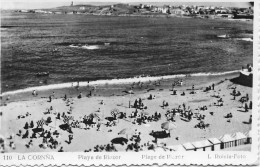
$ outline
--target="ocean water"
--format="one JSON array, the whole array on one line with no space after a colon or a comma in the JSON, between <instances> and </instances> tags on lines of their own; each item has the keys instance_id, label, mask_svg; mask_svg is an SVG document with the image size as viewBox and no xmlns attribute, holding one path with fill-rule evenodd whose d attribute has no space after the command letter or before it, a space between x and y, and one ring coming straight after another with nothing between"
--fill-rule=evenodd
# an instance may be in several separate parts
<instances>
[{"instance_id":1,"label":"ocean water","mask_svg":"<svg viewBox=\"0 0 260 167\"><path fill-rule=\"evenodd\" d=\"M222 73L237 70L249 63L253 63L253 44L252 40L253 28L253 24L251 21L247 22L220 20L181 18L153 18L131 17L98 16L76 15L56 15L34 14L4 12L1 15L1 91L4 92L27 88L35 86L41 86L80 81L85 81L112 80L124 78L133 78L139 76L177 76L181 74L193 74L193 75ZM49 76L36 77L37 72L50 72ZM227 38L219 38L226 34L230 36Z\"/></svg>"}]
</instances>

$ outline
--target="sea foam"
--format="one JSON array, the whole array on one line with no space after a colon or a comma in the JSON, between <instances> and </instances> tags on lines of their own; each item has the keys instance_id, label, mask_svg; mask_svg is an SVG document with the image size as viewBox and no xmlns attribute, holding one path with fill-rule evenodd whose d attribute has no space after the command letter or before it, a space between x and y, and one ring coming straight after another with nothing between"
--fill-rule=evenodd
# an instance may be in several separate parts
<instances>
[{"instance_id":1,"label":"sea foam","mask_svg":"<svg viewBox=\"0 0 260 167\"><path fill-rule=\"evenodd\" d=\"M69 46L69 47L76 48L88 49L89 50L99 49L101 47L98 45L86 45L80 46L72 44L70 45Z\"/></svg>"}]
</instances>

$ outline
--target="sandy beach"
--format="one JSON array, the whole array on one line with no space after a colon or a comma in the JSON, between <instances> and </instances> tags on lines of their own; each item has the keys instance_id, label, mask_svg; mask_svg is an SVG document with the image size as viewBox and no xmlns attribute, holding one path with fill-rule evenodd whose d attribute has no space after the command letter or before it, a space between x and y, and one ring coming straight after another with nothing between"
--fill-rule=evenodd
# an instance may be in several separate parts
<instances>
[{"instance_id":1,"label":"sandy beach","mask_svg":"<svg viewBox=\"0 0 260 167\"><path fill-rule=\"evenodd\" d=\"M169 79L163 79L159 81L149 81L141 83L137 79L135 83L128 84L98 85L84 86L75 87L53 90L37 91L37 96L33 96L31 92L27 92L2 96L1 103L2 119L0 133L6 140L5 152L39 152L58 151L62 147L64 151L74 152L93 151L96 145L104 145L111 144L111 140L118 137L124 138L128 140L127 144L112 144L117 151L126 151L127 145L135 141L135 136L131 142L132 136L138 135L140 149L139 147L138 151L144 151L148 149L147 145L162 146L166 147L190 142L199 141L209 138L240 132L244 133L251 130L251 124L248 123L252 111L250 109L245 113L245 102L243 105L239 100L248 94L249 99L246 103L252 102L252 87L242 86L229 80L239 76L238 72L230 74L215 76L197 76ZM39 146L43 143L43 139L38 132L35 138L29 138L33 135L32 128L28 128L29 135L28 138L21 138L26 131L24 128L26 122L34 121L34 129L37 125L37 121L42 120L46 121L49 116L52 121L47 125L43 125L44 130L52 132L56 130L60 135L51 135L58 143L55 148L49 147L44 148ZM155 138L149 134L153 131L163 131L161 124L165 122L170 122L177 126L170 130L170 137L159 139L155 142ZM58 112L62 116L63 111L66 116L72 116L74 120L70 120L70 123L78 120L80 127L75 128L71 128L73 134L66 130L62 130L59 126L64 124L63 118L56 119ZM170 112L174 109L183 108L183 106L190 109L193 114L191 120L183 119L180 113L176 114L172 121L167 120L166 113ZM135 122L138 116L131 118L130 115L136 111L140 117L146 115L146 117L161 113L159 118L151 121ZM88 126L80 121L90 114L95 115L95 124ZM107 117L111 117L111 111L126 113L122 119L118 114L115 120L109 121ZM199 122L197 115L203 116L202 121L207 124L206 128L194 128ZM138 109L134 108L134 101L141 99L143 105ZM172 84L181 80L183 84L175 85L176 95L173 95ZM235 90L241 94L235 97L231 94ZM228 113L232 113L232 118L224 118ZM9 147L10 141L14 143L15 149ZM73 135L73 139L69 143L69 135ZM118 133L124 129L128 131L121 134ZM51 95L53 96L51 102L48 100ZM108 123L115 123L111 126L107 126ZM21 136L17 135L21 129ZM223 105L218 105L220 100ZM204 91L210 86L210 90ZM67 99L63 99L66 93ZM247 146L245 150L251 150ZM81 94L81 98L76 97ZM152 99L147 98L152 95ZM192 90L196 93L191 94ZM205 110L200 108L204 106ZM212 86L214 83L214 91ZM181 95L184 91L185 95ZM91 96L86 97L91 93Z\"/></svg>"}]
</instances>

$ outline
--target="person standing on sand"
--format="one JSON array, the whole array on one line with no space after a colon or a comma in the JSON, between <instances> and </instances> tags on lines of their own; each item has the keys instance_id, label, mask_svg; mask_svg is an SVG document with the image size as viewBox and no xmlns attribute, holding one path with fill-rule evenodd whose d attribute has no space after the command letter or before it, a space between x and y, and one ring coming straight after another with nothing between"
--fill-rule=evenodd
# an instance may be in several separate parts
<instances>
[{"instance_id":1,"label":"person standing on sand","mask_svg":"<svg viewBox=\"0 0 260 167\"><path fill-rule=\"evenodd\" d=\"M165 130L168 137L171 137L169 128L168 130Z\"/></svg>"},{"instance_id":2,"label":"person standing on sand","mask_svg":"<svg viewBox=\"0 0 260 167\"><path fill-rule=\"evenodd\" d=\"M247 123L251 124L252 122L252 115L250 115L249 122Z\"/></svg>"},{"instance_id":3,"label":"person standing on sand","mask_svg":"<svg viewBox=\"0 0 260 167\"><path fill-rule=\"evenodd\" d=\"M246 94L246 102L250 101L249 100L249 96L250 95Z\"/></svg>"},{"instance_id":4,"label":"person standing on sand","mask_svg":"<svg viewBox=\"0 0 260 167\"><path fill-rule=\"evenodd\" d=\"M60 152L64 152L63 147L62 147L57 151Z\"/></svg>"},{"instance_id":5,"label":"person standing on sand","mask_svg":"<svg viewBox=\"0 0 260 167\"><path fill-rule=\"evenodd\" d=\"M252 101L250 101L249 105L249 109L252 109Z\"/></svg>"},{"instance_id":6,"label":"person standing on sand","mask_svg":"<svg viewBox=\"0 0 260 167\"><path fill-rule=\"evenodd\" d=\"M36 91L37 90L33 90L33 91L32 95L35 96L37 96L38 95Z\"/></svg>"},{"instance_id":7,"label":"person standing on sand","mask_svg":"<svg viewBox=\"0 0 260 167\"><path fill-rule=\"evenodd\" d=\"M213 82L212 86L212 90L214 90L215 84Z\"/></svg>"},{"instance_id":8,"label":"person standing on sand","mask_svg":"<svg viewBox=\"0 0 260 167\"><path fill-rule=\"evenodd\" d=\"M245 103L245 112L248 112L248 105L249 104Z\"/></svg>"},{"instance_id":9,"label":"person standing on sand","mask_svg":"<svg viewBox=\"0 0 260 167\"><path fill-rule=\"evenodd\" d=\"M80 94L78 96L79 99L82 98L82 93L80 91Z\"/></svg>"},{"instance_id":10,"label":"person standing on sand","mask_svg":"<svg viewBox=\"0 0 260 167\"><path fill-rule=\"evenodd\" d=\"M24 129L28 129L29 127L28 122L26 122L24 128Z\"/></svg>"},{"instance_id":11,"label":"person standing on sand","mask_svg":"<svg viewBox=\"0 0 260 167\"><path fill-rule=\"evenodd\" d=\"M68 145L69 143L70 145L73 138L73 134L71 134L67 137L69 137Z\"/></svg>"},{"instance_id":12,"label":"person standing on sand","mask_svg":"<svg viewBox=\"0 0 260 167\"><path fill-rule=\"evenodd\" d=\"M58 113L56 119L60 119L60 113Z\"/></svg>"},{"instance_id":13,"label":"person standing on sand","mask_svg":"<svg viewBox=\"0 0 260 167\"><path fill-rule=\"evenodd\" d=\"M30 126L30 128L33 128L34 127L34 123L35 122L31 121Z\"/></svg>"}]
</instances>

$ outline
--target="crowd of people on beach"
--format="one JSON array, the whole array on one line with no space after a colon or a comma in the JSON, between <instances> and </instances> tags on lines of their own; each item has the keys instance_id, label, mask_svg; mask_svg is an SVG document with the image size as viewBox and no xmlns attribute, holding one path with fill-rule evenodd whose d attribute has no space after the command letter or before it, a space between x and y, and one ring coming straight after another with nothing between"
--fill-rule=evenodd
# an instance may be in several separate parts
<instances>
[{"instance_id":1,"label":"crowd of people on beach","mask_svg":"<svg viewBox=\"0 0 260 167\"><path fill-rule=\"evenodd\" d=\"M214 113L210 111L210 107L220 107L225 105L223 98L218 94L214 93L219 92L214 89L218 86L213 83L212 85L206 87L200 92L205 92L207 93L211 91L213 95L217 100L213 105L211 104L200 106L192 109L188 104L183 103L178 105L178 107L172 107L165 99L160 106L166 113L162 113L157 111L151 111L145 104L146 99L138 98L134 100L133 104L129 104L129 108L133 109L129 115L125 112L121 112L117 109L110 111L111 117L103 118L100 109L88 115L83 115L77 119L73 115L73 106L75 98L68 98L66 94L62 98L68 108L68 110L61 113L54 109L52 105L43 112L45 118L37 121L31 120L30 122L26 122L23 128L19 129L17 135L23 139L27 139L29 141L24 146L29 149L36 143L35 140L41 139L40 148L45 149L53 149L63 153L64 150L62 145L60 129L61 130L68 132L68 136L65 142L70 145L73 141L73 129L77 128L80 129L87 130L95 128L98 132L104 126L109 127L108 133L113 130L113 126L117 126L118 119L126 120L130 119L131 124L142 125L151 122L155 122L164 119L168 122L174 122L178 119L189 122L193 119L197 119L197 124L193 127L203 129L207 128L211 125L205 122L206 113L207 111L210 115L214 115ZM130 136L129 140L124 139L122 145L126 144L126 151L131 151L154 150L157 145L157 138L153 141L141 144L141 133L136 130L134 135ZM249 101L249 95L242 96L241 92L234 86L230 95L233 96L233 100L237 100L237 97L241 97L238 101L240 102L246 113L252 108L252 101ZM195 89L195 85L192 85L191 89L178 94L175 88L177 86L181 86L184 84L183 80L178 80L172 84L172 89L169 91L173 91L173 95L177 96L179 95L184 96L187 94L196 94L201 90ZM97 145L92 149L86 149L85 152L95 151L93 152L110 151L117 151L115 144L119 144L111 142L105 145ZM227 115L223 115L227 120L227 122L231 122L234 113L229 112ZM170 137L169 129L163 129L159 134L165 135L165 137ZM55 92L48 96L48 101L50 105L55 97ZM17 119L22 119L31 115L28 112L24 115L18 115ZM15 143L10 139L9 146L15 150ZM152 100L157 97L151 93L146 100ZM32 93L33 96L38 96L38 93L35 89ZM142 86L141 82L137 83L133 83L132 88L135 85ZM156 81L153 85L160 86L160 81ZM82 92L79 92L78 99L82 98L83 96ZM105 103L102 99L98 105L105 105ZM149 135L153 135L158 132L152 131ZM91 97L91 92L85 96ZM78 82L77 91L80 84ZM55 125L49 126L55 122ZM175 140L179 140L177 136Z\"/></svg>"}]
</instances>

